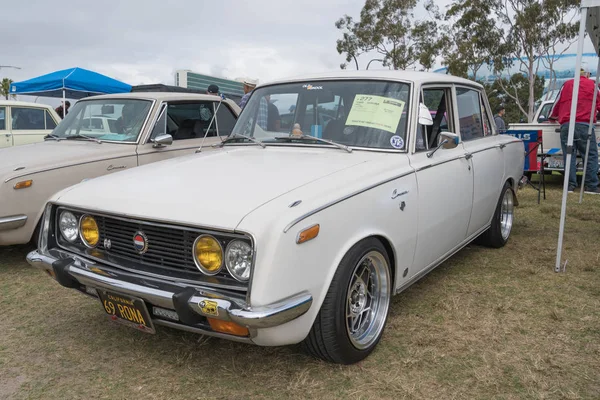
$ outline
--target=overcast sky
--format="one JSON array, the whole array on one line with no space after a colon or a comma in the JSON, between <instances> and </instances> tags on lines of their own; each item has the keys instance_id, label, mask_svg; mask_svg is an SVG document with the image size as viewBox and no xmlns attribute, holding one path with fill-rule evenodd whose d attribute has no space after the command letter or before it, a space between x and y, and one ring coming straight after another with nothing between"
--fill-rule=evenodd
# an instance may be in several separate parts
<instances>
[{"instance_id":1,"label":"overcast sky","mask_svg":"<svg viewBox=\"0 0 600 400\"><path fill-rule=\"evenodd\" d=\"M22 70L0 69L0 76L19 81L57 70L78 66L99 72L131 84L154 83L174 84L174 72L178 69L188 69L202 73L230 78L248 76L264 81L305 73L311 73L338 69L344 58L335 51L336 40L342 35L334 26L335 20L347 13L357 19L365 0L219 0L101 0L56 1L42 0L3 1L0 22L3 45L0 54L0 65L18 65ZM451 0L440 0L436 3L443 9ZM418 9L415 13L418 18L426 17L425 11ZM369 69L381 67L374 62Z\"/></svg>"}]
</instances>

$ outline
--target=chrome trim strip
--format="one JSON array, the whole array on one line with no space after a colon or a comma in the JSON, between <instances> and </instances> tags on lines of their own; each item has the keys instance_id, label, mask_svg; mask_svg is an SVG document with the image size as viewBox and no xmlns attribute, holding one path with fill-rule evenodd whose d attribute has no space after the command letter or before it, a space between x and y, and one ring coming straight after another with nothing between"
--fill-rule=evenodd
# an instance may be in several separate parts
<instances>
[{"instance_id":1,"label":"chrome trim strip","mask_svg":"<svg viewBox=\"0 0 600 400\"><path fill-rule=\"evenodd\" d=\"M295 219L291 222L284 228L283 232L286 233L294 226L303 220L328 208L332 206L355 196L382 185L409 175L410 175L416 172L413 170L404 173L369 186L365 188L355 191L336 200L327 203L313 210L306 213Z\"/></svg>"},{"instance_id":2,"label":"chrome trim strip","mask_svg":"<svg viewBox=\"0 0 600 400\"><path fill-rule=\"evenodd\" d=\"M416 172L419 172L429 168L447 163L458 160L463 159L463 158L468 160L468 154L470 153L466 153L451 159L441 160L437 162L420 167L416 169Z\"/></svg>"},{"instance_id":3,"label":"chrome trim strip","mask_svg":"<svg viewBox=\"0 0 600 400\"><path fill-rule=\"evenodd\" d=\"M25 215L15 215L17 216L1 217L0 220L0 231L10 230L19 228L25 225L27 221L28 217Z\"/></svg>"},{"instance_id":4,"label":"chrome trim strip","mask_svg":"<svg viewBox=\"0 0 600 400\"><path fill-rule=\"evenodd\" d=\"M495 145L488 147L480 149L479 149L472 151L469 150L470 154L475 154L490 150L500 148L500 146L499 144L495 144Z\"/></svg>"},{"instance_id":5,"label":"chrome trim strip","mask_svg":"<svg viewBox=\"0 0 600 400\"><path fill-rule=\"evenodd\" d=\"M187 300L187 307L200 316L232 321L238 324L252 329L267 328L282 325L299 317L304 314L310 309L313 300L311 294L305 291L270 304L253 308L244 303L241 298L207 289L200 285L184 285L169 281L156 279L151 280L134 274L126 273L78 258L73 260L64 270L68 275L82 285L96 289L101 289L118 292L143 299L157 306L169 309L176 310L173 295L191 287L195 292ZM66 254L58 252L57 257L33 251L27 255L27 261L32 266L45 271L54 271L53 263L62 259L70 259ZM217 312L206 313L200 304L205 301L217 303Z\"/></svg>"}]
</instances>

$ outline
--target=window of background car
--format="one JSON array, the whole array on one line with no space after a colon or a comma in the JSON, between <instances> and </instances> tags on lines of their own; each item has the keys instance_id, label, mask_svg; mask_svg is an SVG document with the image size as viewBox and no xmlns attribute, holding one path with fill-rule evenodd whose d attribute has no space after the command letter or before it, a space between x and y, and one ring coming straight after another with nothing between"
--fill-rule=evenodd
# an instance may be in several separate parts
<instances>
[{"instance_id":1,"label":"window of background car","mask_svg":"<svg viewBox=\"0 0 600 400\"><path fill-rule=\"evenodd\" d=\"M409 109L409 96L410 86L404 83L369 80L365 81L326 81L291 83L264 87L255 90L234 128L233 133L256 137L266 143L278 143L277 137L292 133L295 124L299 125L303 134L323 138L354 147L404 150L406 145L406 133ZM280 122L279 127L269 124L269 103L275 105L279 114Z\"/></svg>"},{"instance_id":2,"label":"window of background car","mask_svg":"<svg viewBox=\"0 0 600 400\"><path fill-rule=\"evenodd\" d=\"M0 130L6 130L6 108L4 107L0 107Z\"/></svg>"},{"instance_id":3,"label":"window of background car","mask_svg":"<svg viewBox=\"0 0 600 400\"><path fill-rule=\"evenodd\" d=\"M457 98L459 118L460 134L463 141L467 141L479 138L484 137L484 130L482 122L481 102L480 101L479 93L475 90L464 88L456 88Z\"/></svg>"},{"instance_id":4,"label":"window of background car","mask_svg":"<svg viewBox=\"0 0 600 400\"><path fill-rule=\"evenodd\" d=\"M37 108L13 107L11 108L12 122L12 130L45 130L45 110Z\"/></svg>"},{"instance_id":5,"label":"window of background car","mask_svg":"<svg viewBox=\"0 0 600 400\"><path fill-rule=\"evenodd\" d=\"M46 129L52 129L56 128L56 123L48 111L46 109L45 115L45 119Z\"/></svg>"},{"instance_id":6,"label":"window of background car","mask_svg":"<svg viewBox=\"0 0 600 400\"><path fill-rule=\"evenodd\" d=\"M145 100L115 99L104 99L102 100L91 100L79 101L72 107L62 123L57 126L53 134L60 137L68 138L72 136L82 135L96 138L107 141L126 142L136 142L150 109L152 102Z\"/></svg>"},{"instance_id":7,"label":"window of background car","mask_svg":"<svg viewBox=\"0 0 600 400\"><path fill-rule=\"evenodd\" d=\"M221 103L220 106L216 103L215 107L219 107L217 113L217 118L219 135L222 136L230 135L236 122L236 117L230 109L225 103Z\"/></svg>"},{"instance_id":8,"label":"window of background car","mask_svg":"<svg viewBox=\"0 0 600 400\"><path fill-rule=\"evenodd\" d=\"M210 101L203 101L199 102L169 103L167 109L167 133L173 137L173 140L197 139L205 136L209 137L217 135L217 129L216 122L212 121L214 113L214 102ZM206 134L208 128L208 134Z\"/></svg>"},{"instance_id":9,"label":"window of background car","mask_svg":"<svg viewBox=\"0 0 600 400\"><path fill-rule=\"evenodd\" d=\"M544 104L542 108L538 117L538 122L545 122L548 118L550 115L551 110L553 105L553 103L546 103L548 104Z\"/></svg>"}]
</instances>

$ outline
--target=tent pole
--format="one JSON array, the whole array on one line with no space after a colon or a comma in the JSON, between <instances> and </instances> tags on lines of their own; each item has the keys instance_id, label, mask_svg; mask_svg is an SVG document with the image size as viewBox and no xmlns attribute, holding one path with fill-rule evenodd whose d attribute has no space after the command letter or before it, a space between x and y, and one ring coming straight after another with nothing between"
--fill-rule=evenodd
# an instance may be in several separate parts
<instances>
[{"instance_id":1,"label":"tent pole","mask_svg":"<svg viewBox=\"0 0 600 400\"><path fill-rule=\"evenodd\" d=\"M64 119L66 116L66 105L65 96L64 81L63 83L63 88L62 92L63 96L62 95L63 101L62 107L63 113L62 119Z\"/></svg>"},{"instance_id":2,"label":"tent pole","mask_svg":"<svg viewBox=\"0 0 600 400\"><path fill-rule=\"evenodd\" d=\"M580 195L579 202L581 205L583 198L584 188L589 155L591 138L592 131L594 127L594 123L596 114L596 108L598 91L600 63L600 59L599 57L596 73L595 87L592 105L590 120L590 124L588 130L588 135L585 155L584 160L583 172L582 183L580 190Z\"/></svg>"},{"instance_id":3,"label":"tent pole","mask_svg":"<svg viewBox=\"0 0 600 400\"><path fill-rule=\"evenodd\" d=\"M571 104L566 151L565 172L563 186L563 190L560 221L558 242L555 268L555 272L561 272L561 262L566 211L569 179L575 125L577 105L579 91L581 62L585 35L587 11L588 7L582 7L580 13L581 17L580 22L575 70L575 77Z\"/></svg>"}]
</instances>

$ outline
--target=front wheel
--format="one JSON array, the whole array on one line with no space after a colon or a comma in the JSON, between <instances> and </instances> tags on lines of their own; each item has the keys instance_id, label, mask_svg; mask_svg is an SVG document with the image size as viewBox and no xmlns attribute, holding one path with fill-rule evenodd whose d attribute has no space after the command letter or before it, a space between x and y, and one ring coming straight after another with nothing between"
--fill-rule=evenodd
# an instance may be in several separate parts
<instances>
[{"instance_id":1,"label":"front wheel","mask_svg":"<svg viewBox=\"0 0 600 400\"><path fill-rule=\"evenodd\" d=\"M303 343L304 349L309 353L326 361L344 364L355 363L365 358L374 350L382 335L387 318L392 290L389 256L381 242L374 238L367 238L356 244L344 257L340 263L329 288L328 292L309 334Z\"/></svg>"},{"instance_id":2,"label":"front wheel","mask_svg":"<svg viewBox=\"0 0 600 400\"><path fill-rule=\"evenodd\" d=\"M482 244L489 247L498 248L503 247L508 241L512 229L514 218L514 193L510 185L507 181L504 186L499 200L493 216L490 228L480 236L479 241Z\"/></svg>"}]
</instances>

